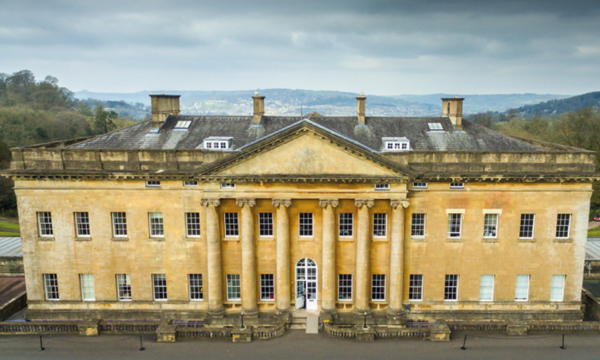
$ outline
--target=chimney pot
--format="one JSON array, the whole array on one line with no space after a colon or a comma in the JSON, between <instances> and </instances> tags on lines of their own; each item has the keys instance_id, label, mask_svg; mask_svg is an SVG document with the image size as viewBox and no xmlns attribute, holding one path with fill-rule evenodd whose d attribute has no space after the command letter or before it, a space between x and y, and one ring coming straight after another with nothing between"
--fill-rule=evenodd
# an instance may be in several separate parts
<instances>
[{"instance_id":1,"label":"chimney pot","mask_svg":"<svg viewBox=\"0 0 600 360\"><path fill-rule=\"evenodd\" d=\"M160 127L166 120L169 115L173 115L176 116L180 115L180 95L169 95L162 94L158 95L150 95L151 99L152 115L152 121L153 127Z\"/></svg>"},{"instance_id":2,"label":"chimney pot","mask_svg":"<svg viewBox=\"0 0 600 360\"><path fill-rule=\"evenodd\" d=\"M464 99L457 96L453 98L442 98L442 117L449 117L452 123L456 129L462 129L463 109L463 103Z\"/></svg>"},{"instance_id":3,"label":"chimney pot","mask_svg":"<svg viewBox=\"0 0 600 360\"><path fill-rule=\"evenodd\" d=\"M253 98L254 102L253 103L253 124L260 124L261 122L262 116L264 116L264 101L265 97L263 96L259 96L259 92L255 92L255 96Z\"/></svg>"},{"instance_id":4,"label":"chimney pot","mask_svg":"<svg viewBox=\"0 0 600 360\"><path fill-rule=\"evenodd\" d=\"M366 98L362 92L360 96L356 98L357 100L357 111L358 123L364 125L365 123L365 106Z\"/></svg>"}]
</instances>

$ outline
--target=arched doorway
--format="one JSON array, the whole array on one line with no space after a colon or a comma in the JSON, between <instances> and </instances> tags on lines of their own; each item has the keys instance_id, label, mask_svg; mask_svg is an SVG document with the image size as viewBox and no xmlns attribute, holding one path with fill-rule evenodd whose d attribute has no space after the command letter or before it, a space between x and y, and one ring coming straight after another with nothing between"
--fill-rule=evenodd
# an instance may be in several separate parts
<instances>
[{"instance_id":1,"label":"arched doorway","mask_svg":"<svg viewBox=\"0 0 600 360\"><path fill-rule=\"evenodd\" d=\"M305 308L308 310L318 310L317 299L317 265L311 258L303 258L298 261L296 265L296 309Z\"/></svg>"}]
</instances>

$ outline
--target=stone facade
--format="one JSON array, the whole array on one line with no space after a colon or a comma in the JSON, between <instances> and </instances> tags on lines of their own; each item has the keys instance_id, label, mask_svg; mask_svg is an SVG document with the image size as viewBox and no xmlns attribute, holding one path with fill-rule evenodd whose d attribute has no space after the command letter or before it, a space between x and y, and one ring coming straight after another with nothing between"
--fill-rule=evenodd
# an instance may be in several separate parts
<instances>
[{"instance_id":1,"label":"stone facade","mask_svg":"<svg viewBox=\"0 0 600 360\"><path fill-rule=\"evenodd\" d=\"M285 314L296 309L297 295L307 289L316 299L308 304L321 312L321 318L334 322L340 313L352 313L357 324L374 313L384 313L390 324L402 324L406 319L523 320L581 320L581 288L591 184L595 179L592 152L520 140L524 146L537 146L536 151L410 151L394 153L379 153L306 120L230 152L181 149L148 150L140 149L75 149L69 143L13 150L12 170L3 173L15 179L26 275L30 319L66 318L123 319L210 319L217 322L227 313L242 312L251 324L260 312ZM316 264L313 283L299 290L297 265L301 259L310 259ZM131 300L118 301L116 273L130 275ZM532 238L520 239L521 214L536 214ZM80 274L93 274L94 300L83 301ZM481 275L493 275L493 298L489 301L480 301ZM127 236L115 236L111 213L126 212ZM78 237L74 213L88 213L90 236ZM189 274L202 275L202 299L191 300ZM51 212L53 235L39 235L39 212ZM517 275L529 275L526 301L515 301ZM59 299L49 300L43 274L56 274ZM152 274L166 274L166 299L157 299ZM570 214L568 236L556 238L557 214ZM562 299L551 301L553 275L565 275ZM162 213L163 236L152 236L149 213ZM188 236L186 213L199 213L199 236ZM483 236L486 213L498 218L495 236ZM462 103L449 110L459 132L471 127L455 112L462 108ZM448 220L451 214L460 214L459 236L449 236ZM424 235L414 236L413 214L424 214ZM456 275L456 299L446 299L448 274ZM312 234L301 233L301 214L312 214ZM262 237L261 214L268 214L273 233ZM352 276L343 297L339 286L340 275ZM224 223L235 213L237 233L228 235L232 223ZM410 282L410 274L423 275L419 285ZM251 122L261 124L263 113L254 115ZM146 181L160 181L160 186L147 186ZM464 183L464 187L451 187L449 183ZM186 186L186 181L195 181L198 185Z\"/></svg>"}]
</instances>

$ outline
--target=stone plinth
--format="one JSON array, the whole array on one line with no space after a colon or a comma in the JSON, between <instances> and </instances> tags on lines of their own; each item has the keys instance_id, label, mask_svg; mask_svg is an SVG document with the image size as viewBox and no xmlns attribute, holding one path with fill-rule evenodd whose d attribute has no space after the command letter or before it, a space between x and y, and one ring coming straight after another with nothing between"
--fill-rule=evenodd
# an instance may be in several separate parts
<instances>
[{"instance_id":1,"label":"stone plinth","mask_svg":"<svg viewBox=\"0 0 600 360\"><path fill-rule=\"evenodd\" d=\"M362 325L357 325L355 328L355 333L356 333L355 337L356 341L362 341L360 342L370 341L374 341L375 339L375 330L373 326L369 326L365 327Z\"/></svg>"},{"instance_id":2,"label":"stone plinth","mask_svg":"<svg viewBox=\"0 0 600 360\"><path fill-rule=\"evenodd\" d=\"M245 326L242 328L237 328L231 331L232 335L232 341L235 342L251 342L252 340L252 331L251 327Z\"/></svg>"},{"instance_id":3,"label":"stone plinth","mask_svg":"<svg viewBox=\"0 0 600 360\"><path fill-rule=\"evenodd\" d=\"M83 322L77 324L79 335L86 336L98 336L99 334L99 324L100 320L96 319L92 319L94 320L89 320L81 321Z\"/></svg>"},{"instance_id":4,"label":"stone plinth","mask_svg":"<svg viewBox=\"0 0 600 360\"><path fill-rule=\"evenodd\" d=\"M507 326L507 330L506 330L508 335L517 336L527 335L528 327L527 323L520 321L516 321L514 322L510 322Z\"/></svg>"},{"instance_id":5,"label":"stone plinth","mask_svg":"<svg viewBox=\"0 0 600 360\"><path fill-rule=\"evenodd\" d=\"M436 323L430 333L430 341L436 342L449 341L450 341L450 337L451 331L446 321L442 320L436 320Z\"/></svg>"},{"instance_id":6,"label":"stone plinth","mask_svg":"<svg viewBox=\"0 0 600 360\"><path fill-rule=\"evenodd\" d=\"M177 325L171 325L171 320L164 320L160 325L156 331L157 342L176 342L176 333Z\"/></svg>"}]
</instances>

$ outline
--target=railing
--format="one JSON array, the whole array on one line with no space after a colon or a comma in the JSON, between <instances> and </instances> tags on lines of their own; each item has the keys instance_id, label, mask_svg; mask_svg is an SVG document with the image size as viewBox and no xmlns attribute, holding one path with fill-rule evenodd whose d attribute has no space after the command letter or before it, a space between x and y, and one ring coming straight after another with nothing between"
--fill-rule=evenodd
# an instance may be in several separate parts
<instances>
[{"instance_id":1,"label":"railing","mask_svg":"<svg viewBox=\"0 0 600 360\"><path fill-rule=\"evenodd\" d=\"M558 323L532 322L527 321L528 328L528 332L600 332L600 322L595 321L593 322L562 322Z\"/></svg>"},{"instance_id":2,"label":"railing","mask_svg":"<svg viewBox=\"0 0 600 360\"><path fill-rule=\"evenodd\" d=\"M430 334L430 329L426 328L397 328L379 327L375 328L376 339L393 338L428 338Z\"/></svg>"},{"instance_id":3,"label":"railing","mask_svg":"<svg viewBox=\"0 0 600 360\"><path fill-rule=\"evenodd\" d=\"M283 335L286 331L285 324L279 324L281 325L269 326L263 326L253 327L252 332L252 339L258 339L265 340L278 337Z\"/></svg>"},{"instance_id":4,"label":"railing","mask_svg":"<svg viewBox=\"0 0 600 360\"><path fill-rule=\"evenodd\" d=\"M66 322L62 323L52 322L0 322L0 335L36 334L59 333L78 333L78 326L76 322Z\"/></svg>"},{"instance_id":5,"label":"railing","mask_svg":"<svg viewBox=\"0 0 600 360\"><path fill-rule=\"evenodd\" d=\"M99 332L112 334L119 333L119 334L126 333L132 333L136 334L147 333L155 333L160 324L159 322L154 323L134 322L108 322L102 321L99 325Z\"/></svg>"},{"instance_id":6,"label":"railing","mask_svg":"<svg viewBox=\"0 0 600 360\"><path fill-rule=\"evenodd\" d=\"M492 323L490 322L457 322L447 321L448 326L451 331L472 332L506 332L507 328L507 323L503 322Z\"/></svg>"},{"instance_id":7,"label":"railing","mask_svg":"<svg viewBox=\"0 0 600 360\"><path fill-rule=\"evenodd\" d=\"M203 339L214 338L219 338L230 339L232 336L231 332L232 328L231 327L223 328L216 328L212 329L204 328L181 328L177 327L176 334L177 338L199 338Z\"/></svg>"}]
</instances>

